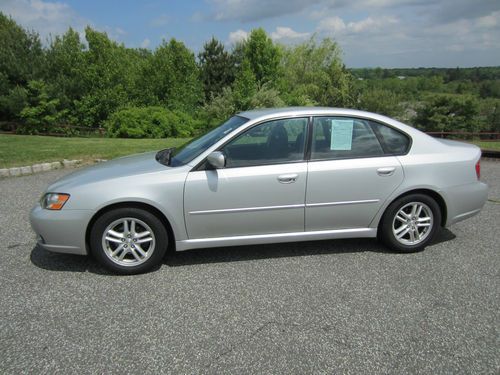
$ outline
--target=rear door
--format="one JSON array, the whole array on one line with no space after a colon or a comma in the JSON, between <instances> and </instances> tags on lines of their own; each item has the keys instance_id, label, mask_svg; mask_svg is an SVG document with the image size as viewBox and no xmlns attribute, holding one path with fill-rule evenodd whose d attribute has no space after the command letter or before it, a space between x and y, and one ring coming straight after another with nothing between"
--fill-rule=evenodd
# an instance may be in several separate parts
<instances>
[{"instance_id":1,"label":"rear door","mask_svg":"<svg viewBox=\"0 0 500 375\"><path fill-rule=\"evenodd\" d=\"M306 231L358 228L366 228L388 197L402 182L404 177L402 167L396 157L397 152L392 152L379 128L380 125L363 119L340 117L318 117L314 119L313 126L310 161L308 165L308 173L305 216ZM402 134L401 142L408 141ZM396 130L388 129L390 133Z\"/></svg>"}]
</instances>

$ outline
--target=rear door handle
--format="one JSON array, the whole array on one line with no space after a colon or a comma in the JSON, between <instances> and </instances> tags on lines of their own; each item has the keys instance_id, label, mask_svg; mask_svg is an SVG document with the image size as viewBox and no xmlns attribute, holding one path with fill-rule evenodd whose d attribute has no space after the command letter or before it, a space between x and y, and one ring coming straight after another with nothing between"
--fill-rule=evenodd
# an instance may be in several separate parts
<instances>
[{"instance_id":1,"label":"rear door handle","mask_svg":"<svg viewBox=\"0 0 500 375\"><path fill-rule=\"evenodd\" d=\"M298 178L298 174L283 174L285 175L281 175L277 178L280 183L286 184L295 183Z\"/></svg>"},{"instance_id":2,"label":"rear door handle","mask_svg":"<svg viewBox=\"0 0 500 375\"><path fill-rule=\"evenodd\" d=\"M378 168L377 170L377 174L381 176L390 176L394 174L396 168L394 167L384 167L382 168Z\"/></svg>"}]
</instances>

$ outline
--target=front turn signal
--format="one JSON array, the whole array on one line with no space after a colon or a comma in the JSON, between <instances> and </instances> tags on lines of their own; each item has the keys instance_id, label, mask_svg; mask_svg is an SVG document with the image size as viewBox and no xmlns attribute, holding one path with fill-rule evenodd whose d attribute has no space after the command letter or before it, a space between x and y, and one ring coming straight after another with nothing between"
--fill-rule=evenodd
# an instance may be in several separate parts
<instances>
[{"instance_id":1,"label":"front turn signal","mask_svg":"<svg viewBox=\"0 0 500 375\"><path fill-rule=\"evenodd\" d=\"M69 194L55 193L48 193L42 198L41 203L42 208L50 210L61 210L66 202L67 202L70 196Z\"/></svg>"}]
</instances>

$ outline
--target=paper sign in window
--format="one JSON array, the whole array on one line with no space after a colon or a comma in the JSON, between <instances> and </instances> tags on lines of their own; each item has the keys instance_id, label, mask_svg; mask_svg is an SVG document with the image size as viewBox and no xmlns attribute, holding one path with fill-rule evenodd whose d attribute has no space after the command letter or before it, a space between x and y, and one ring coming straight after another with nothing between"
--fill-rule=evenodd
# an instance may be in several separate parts
<instances>
[{"instance_id":1,"label":"paper sign in window","mask_svg":"<svg viewBox=\"0 0 500 375\"><path fill-rule=\"evenodd\" d=\"M352 150L352 144L353 126L354 120L332 120L331 125L331 139L330 150Z\"/></svg>"}]
</instances>

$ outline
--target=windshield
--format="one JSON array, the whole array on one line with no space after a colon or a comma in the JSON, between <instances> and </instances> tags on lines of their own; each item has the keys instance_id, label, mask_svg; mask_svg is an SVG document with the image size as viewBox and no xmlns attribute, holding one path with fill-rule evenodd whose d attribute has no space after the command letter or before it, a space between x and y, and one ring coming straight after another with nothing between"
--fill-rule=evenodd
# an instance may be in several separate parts
<instances>
[{"instance_id":1,"label":"windshield","mask_svg":"<svg viewBox=\"0 0 500 375\"><path fill-rule=\"evenodd\" d=\"M170 166L174 167L183 165L189 162L198 156L208 148L210 147L220 140L229 133L236 129L248 121L248 119L240 116L233 116L223 124L207 133L186 143L174 152L170 160Z\"/></svg>"}]
</instances>

